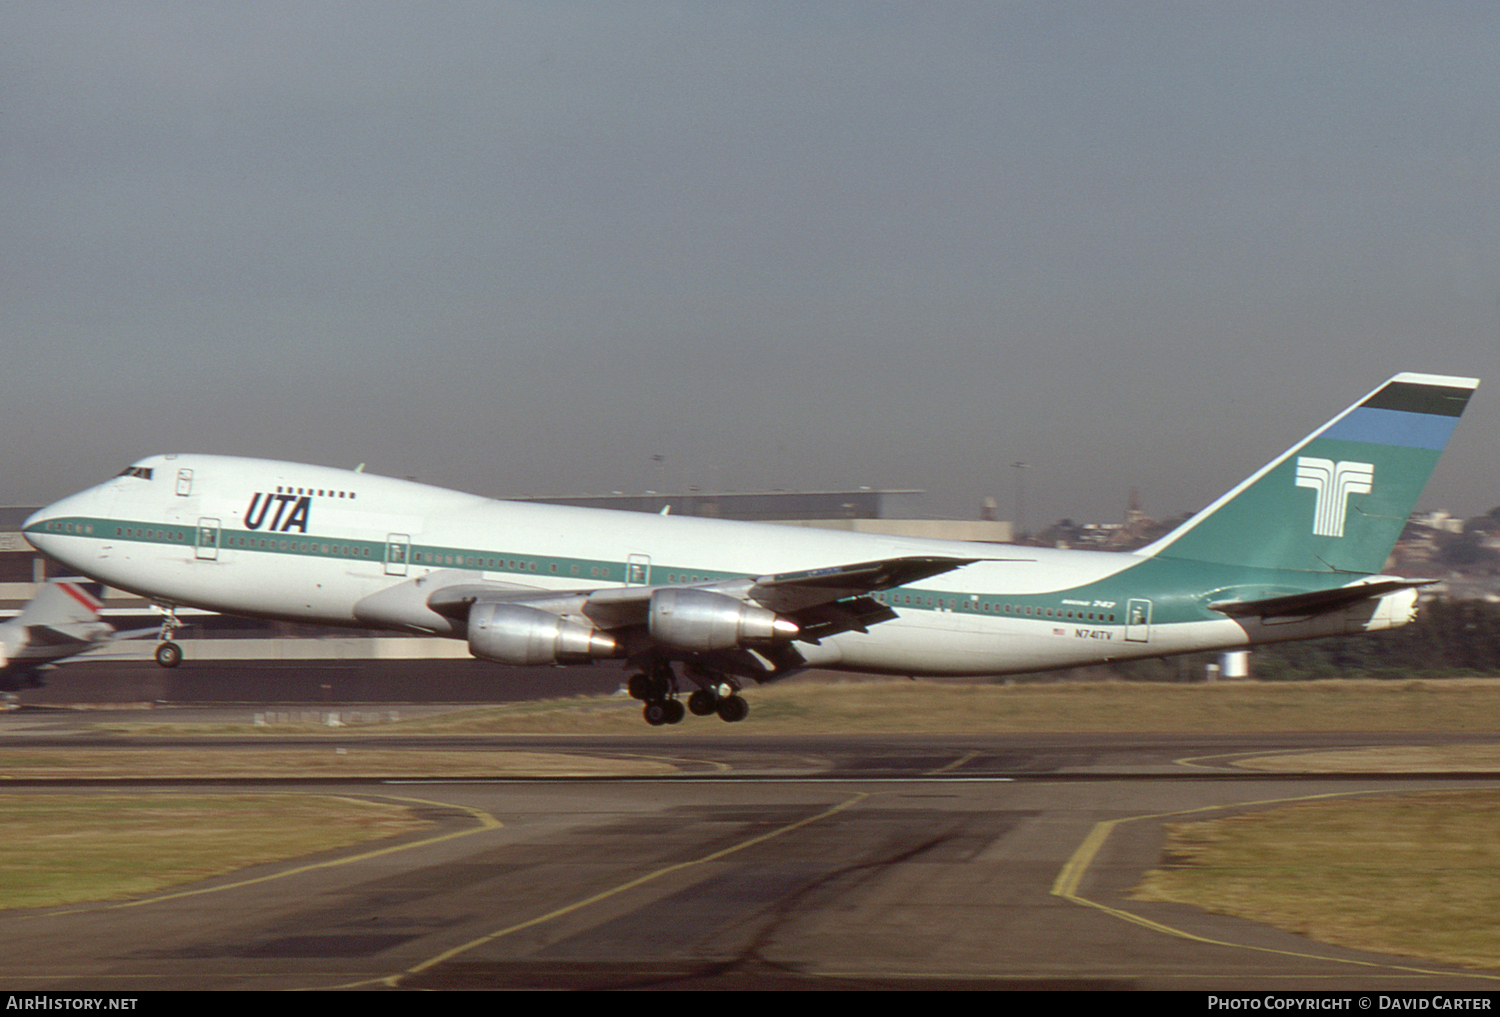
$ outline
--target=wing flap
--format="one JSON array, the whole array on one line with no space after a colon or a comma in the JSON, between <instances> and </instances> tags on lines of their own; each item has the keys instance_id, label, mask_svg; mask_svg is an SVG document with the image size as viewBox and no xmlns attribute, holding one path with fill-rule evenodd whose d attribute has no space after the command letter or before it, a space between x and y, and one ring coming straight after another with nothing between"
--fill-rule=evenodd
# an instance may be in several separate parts
<instances>
[{"instance_id":1,"label":"wing flap","mask_svg":"<svg viewBox=\"0 0 1500 1017\"><path fill-rule=\"evenodd\" d=\"M818 605L796 612L795 618L800 628L800 639L817 644L822 639L848 631L867 632L870 626L896 618L896 611L868 596Z\"/></svg>"}]
</instances>

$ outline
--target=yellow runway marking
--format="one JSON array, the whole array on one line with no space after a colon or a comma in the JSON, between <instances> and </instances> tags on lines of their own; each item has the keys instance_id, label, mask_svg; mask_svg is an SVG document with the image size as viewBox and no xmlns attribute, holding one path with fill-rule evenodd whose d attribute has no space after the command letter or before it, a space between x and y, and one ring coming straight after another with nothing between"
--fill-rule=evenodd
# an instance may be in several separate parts
<instances>
[{"instance_id":1,"label":"yellow runway marking","mask_svg":"<svg viewBox=\"0 0 1500 1017\"><path fill-rule=\"evenodd\" d=\"M960 758L929 772L926 776L932 776L952 771L962 766L980 754L976 752L969 752Z\"/></svg>"},{"instance_id":2,"label":"yellow runway marking","mask_svg":"<svg viewBox=\"0 0 1500 1017\"><path fill-rule=\"evenodd\" d=\"M1159 820L1198 813L1365 795L1390 795L1388 788L1377 791L1340 792L1212 806L1129 817L1097 823L1064 865L1053 885L1050 893L1077 904L1098 910L1117 918L1163 934L1205 944L1349 965L1432 975L1457 975L1500 982L1500 975L1434 970L1399 964L1368 961L1244 944L1205 937L1151 920L1139 915L1083 897L1076 892L1090 866L1117 826L1140 821Z\"/></svg>"},{"instance_id":3,"label":"yellow runway marking","mask_svg":"<svg viewBox=\"0 0 1500 1017\"><path fill-rule=\"evenodd\" d=\"M677 872L716 861L836 815L869 797L869 793L859 792L847 800L818 814L753 837L699 858L670 865L629 880L619 885L534 918L495 931L443 952L400 973L377 979L374 983L396 986L403 977L420 973L460 955L501 938L551 921Z\"/></svg>"},{"instance_id":4,"label":"yellow runway marking","mask_svg":"<svg viewBox=\"0 0 1500 1017\"><path fill-rule=\"evenodd\" d=\"M308 872L345 865L390 854L398 853L498 828L504 825L488 813L472 807L412 798L384 795L367 797L447 808L456 808L467 812L479 823L475 828L456 831L416 841L389 846L348 856L291 868L257 877L214 886L174 892L97 907L74 908L69 910L46 912L51 915L71 914L97 910L110 910L144 906L182 898L219 892L286 878ZM325 796L360 800L351 796Z\"/></svg>"}]
</instances>

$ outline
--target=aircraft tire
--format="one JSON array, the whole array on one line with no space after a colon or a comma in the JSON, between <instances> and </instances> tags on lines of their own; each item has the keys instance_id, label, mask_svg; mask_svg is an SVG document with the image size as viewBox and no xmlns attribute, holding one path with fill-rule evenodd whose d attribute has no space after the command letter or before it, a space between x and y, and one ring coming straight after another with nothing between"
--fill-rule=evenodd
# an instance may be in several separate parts
<instances>
[{"instance_id":1,"label":"aircraft tire","mask_svg":"<svg viewBox=\"0 0 1500 1017\"><path fill-rule=\"evenodd\" d=\"M629 677L627 684L627 691L631 697L641 701L647 701L652 698L651 689L651 678L642 672Z\"/></svg>"},{"instance_id":2,"label":"aircraft tire","mask_svg":"<svg viewBox=\"0 0 1500 1017\"><path fill-rule=\"evenodd\" d=\"M665 700L673 690L673 678L671 668L666 666L654 669L652 673L646 676L646 683L644 687L648 689L650 697Z\"/></svg>"},{"instance_id":3,"label":"aircraft tire","mask_svg":"<svg viewBox=\"0 0 1500 1017\"><path fill-rule=\"evenodd\" d=\"M155 651L156 662L163 668L175 668L182 660L182 651L179 645L170 641L166 641L159 644Z\"/></svg>"},{"instance_id":4,"label":"aircraft tire","mask_svg":"<svg viewBox=\"0 0 1500 1017\"><path fill-rule=\"evenodd\" d=\"M717 711L721 719L726 722L731 723L742 721L747 717L749 712L748 703L736 694L720 699L717 707Z\"/></svg>"},{"instance_id":5,"label":"aircraft tire","mask_svg":"<svg viewBox=\"0 0 1500 1017\"><path fill-rule=\"evenodd\" d=\"M700 689L693 692L688 698L687 710L696 716L709 716L717 712L718 698L714 693L705 689Z\"/></svg>"},{"instance_id":6,"label":"aircraft tire","mask_svg":"<svg viewBox=\"0 0 1500 1017\"><path fill-rule=\"evenodd\" d=\"M664 702L665 718L666 724L676 724L681 722L684 718L686 712L682 703L676 699L671 699Z\"/></svg>"},{"instance_id":7,"label":"aircraft tire","mask_svg":"<svg viewBox=\"0 0 1500 1017\"><path fill-rule=\"evenodd\" d=\"M643 710L643 718L650 726L661 726L667 723L667 700L651 700L646 703Z\"/></svg>"}]
</instances>

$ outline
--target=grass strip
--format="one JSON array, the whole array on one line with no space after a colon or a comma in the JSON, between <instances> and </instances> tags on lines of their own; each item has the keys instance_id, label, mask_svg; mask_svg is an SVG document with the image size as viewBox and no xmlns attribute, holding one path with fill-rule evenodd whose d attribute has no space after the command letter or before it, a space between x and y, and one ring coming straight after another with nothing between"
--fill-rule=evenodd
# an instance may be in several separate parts
<instances>
[{"instance_id":1,"label":"grass strip","mask_svg":"<svg viewBox=\"0 0 1500 1017\"><path fill-rule=\"evenodd\" d=\"M335 779L410 776L445 778L645 776L675 771L670 763L639 758L615 759L551 753L507 751L379 748L331 745L319 747L281 746L273 744L248 747L205 745L172 749L133 746L68 748L7 748L0 751L0 779L117 779L174 777L261 778L299 777Z\"/></svg>"},{"instance_id":2,"label":"grass strip","mask_svg":"<svg viewBox=\"0 0 1500 1017\"><path fill-rule=\"evenodd\" d=\"M1170 824L1163 867L1149 873L1133 893L1134 899L1175 902L1262 922L1333 945L1473 967L1500 968L1500 836L1500 791L1474 790L1304 803L1212 821Z\"/></svg>"},{"instance_id":3,"label":"grass strip","mask_svg":"<svg viewBox=\"0 0 1500 1017\"><path fill-rule=\"evenodd\" d=\"M727 725L714 718L687 717L682 724L651 729L642 724L641 704L623 697L578 698L484 707L383 724L333 729L308 726L192 725L148 722L112 723L99 729L132 734L324 734L336 740L340 733L441 734L511 733L562 734L640 734L654 729L664 740L687 735L731 735L877 733L1081 733L1096 732L1195 733L1492 731L1500 708L1500 679L1366 680L1323 680L1306 682L1183 684L1104 682L1003 683L978 681L910 681L823 677L794 679L745 691L751 714L745 723Z\"/></svg>"},{"instance_id":4,"label":"grass strip","mask_svg":"<svg viewBox=\"0 0 1500 1017\"><path fill-rule=\"evenodd\" d=\"M31 907L134 898L168 887L283 859L308 855L418 830L429 825L404 806L339 797L292 794L252 795L47 795L17 794L0 797L0 908Z\"/></svg>"},{"instance_id":5,"label":"grass strip","mask_svg":"<svg viewBox=\"0 0 1500 1017\"><path fill-rule=\"evenodd\" d=\"M1414 774L1457 771L1472 773L1500 772L1500 744L1457 744L1453 745L1420 745L1325 749L1254 756L1234 760L1235 767L1270 772L1363 773L1372 772Z\"/></svg>"}]
</instances>

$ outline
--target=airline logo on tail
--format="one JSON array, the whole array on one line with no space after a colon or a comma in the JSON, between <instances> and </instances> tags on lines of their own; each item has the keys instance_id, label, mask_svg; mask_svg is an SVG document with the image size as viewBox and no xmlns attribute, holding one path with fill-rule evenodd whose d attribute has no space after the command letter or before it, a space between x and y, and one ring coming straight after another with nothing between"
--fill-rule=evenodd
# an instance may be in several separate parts
<instances>
[{"instance_id":1,"label":"airline logo on tail","mask_svg":"<svg viewBox=\"0 0 1500 1017\"><path fill-rule=\"evenodd\" d=\"M1349 496L1355 494L1367 494L1372 492L1374 465L1369 463L1346 461L1335 463L1327 459L1305 456L1297 458L1296 487L1314 489L1316 496L1312 533L1318 536L1343 537Z\"/></svg>"}]
</instances>

